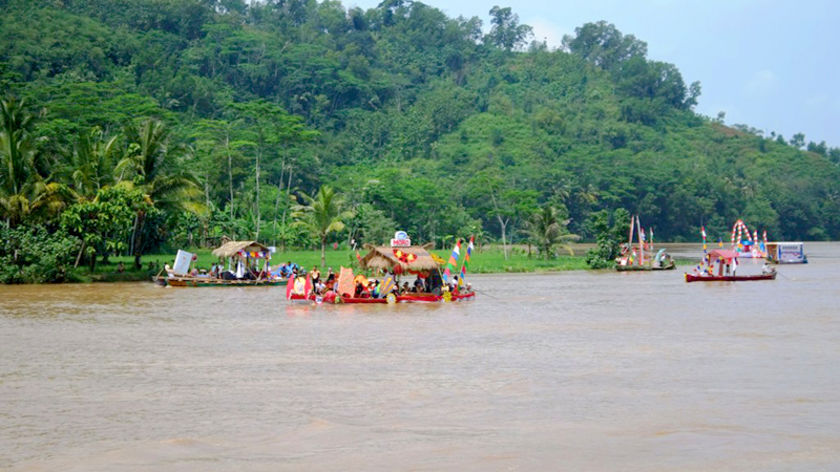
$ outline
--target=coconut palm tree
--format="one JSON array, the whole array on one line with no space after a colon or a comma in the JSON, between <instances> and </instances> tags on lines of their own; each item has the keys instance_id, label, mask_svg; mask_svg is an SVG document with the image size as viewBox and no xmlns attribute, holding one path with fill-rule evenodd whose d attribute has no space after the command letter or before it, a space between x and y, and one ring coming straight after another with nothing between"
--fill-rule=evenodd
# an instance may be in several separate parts
<instances>
[{"instance_id":1,"label":"coconut palm tree","mask_svg":"<svg viewBox=\"0 0 840 472\"><path fill-rule=\"evenodd\" d=\"M295 205L293 217L296 218L295 225L306 229L309 233L320 241L321 249L321 265L325 266L325 250L329 234L343 230L345 226L343 221L353 217L353 212L343 210L344 200L328 185L323 185L314 196L302 195L308 205Z\"/></svg>"},{"instance_id":2,"label":"coconut palm tree","mask_svg":"<svg viewBox=\"0 0 840 472\"><path fill-rule=\"evenodd\" d=\"M120 156L118 141L119 136L106 137L100 128L96 127L87 132L80 134L72 148L64 153L66 164L57 172L63 181L71 185L77 194L81 197L90 199L94 197L101 188L114 183L113 169Z\"/></svg>"},{"instance_id":3,"label":"coconut palm tree","mask_svg":"<svg viewBox=\"0 0 840 472\"><path fill-rule=\"evenodd\" d=\"M29 202L26 191L27 184L34 180L34 156L36 151L31 133L33 118L25 109L25 103L14 98L7 98L0 101L0 165L0 202L7 224L16 224L23 216L29 212Z\"/></svg>"},{"instance_id":4,"label":"coconut palm tree","mask_svg":"<svg viewBox=\"0 0 840 472\"><path fill-rule=\"evenodd\" d=\"M138 125L129 125L125 131L128 147L124 158L115 166L115 174L118 181L129 180L142 190L155 209L166 212L185 211L201 213L204 209L200 201L201 195L201 188L195 175L181 165L185 148L181 146L173 146L170 141L168 128L160 121L150 117ZM139 210L135 219L130 248L135 257L135 266L139 269L141 265L140 259L147 246L145 224L147 216L145 210Z\"/></svg>"},{"instance_id":5,"label":"coconut palm tree","mask_svg":"<svg viewBox=\"0 0 840 472\"><path fill-rule=\"evenodd\" d=\"M30 217L51 217L58 214L74 196L72 191L59 183L51 182L38 173L35 163L37 155L36 138L32 133L34 117L26 111L25 101L19 101L14 98L0 99L0 213L8 226L13 226Z\"/></svg>"},{"instance_id":6,"label":"coconut palm tree","mask_svg":"<svg viewBox=\"0 0 840 472\"><path fill-rule=\"evenodd\" d=\"M568 232L567 227L569 220L560 220L557 210L553 206L547 205L538 211L527 221L526 230L530 241L539 247L544 258L549 258L554 252L554 247L559 245L572 255L573 251L571 247L568 243L579 239L579 236Z\"/></svg>"}]
</instances>

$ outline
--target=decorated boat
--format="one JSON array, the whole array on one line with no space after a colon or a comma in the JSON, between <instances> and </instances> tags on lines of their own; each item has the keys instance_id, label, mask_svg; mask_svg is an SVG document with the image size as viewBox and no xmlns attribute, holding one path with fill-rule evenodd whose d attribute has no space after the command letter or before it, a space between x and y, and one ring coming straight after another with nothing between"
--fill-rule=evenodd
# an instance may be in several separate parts
<instances>
[{"instance_id":1,"label":"decorated boat","mask_svg":"<svg viewBox=\"0 0 840 472\"><path fill-rule=\"evenodd\" d=\"M459 276L452 274L460 254L461 240L457 242L452 254L443 271L441 262L429 251L430 245L414 246L404 232L397 232L390 246L379 246L365 245L369 252L363 257L357 254L360 268L365 272L381 274L381 280L362 274L354 274L353 268L341 267L338 276L332 281L314 283L310 275L298 277L287 285L287 300L321 303L378 304L413 303L431 303L474 299L476 295L470 284L464 282L468 261L473 248L473 241L471 237ZM414 281L411 285L404 279L412 277Z\"/></svg>"},{"instance_id":2,"label":"decorated boat","mask_svg":"<svg viewBox=\"0 0 840 472\"><path fill-rule=\"evenodd\" d=\"M181 250L177 252L173 266L165 265L166 276L156 276L155 281L160 284L176 287L240 287L263 286L279 286L287 284L287 279L271 272L269 263L272 252L269 248L255 241L229 241L213 251L213 255L219 258L221 262L213 265L209 271L200 271L193 266L197 259L195 254Z\"/></svg>"},{"instance_id":3,"label":"decorated boat","mask_svg":"<svg viewBox=\"0 0 840 472\"><path fill-rule=\"evenodd\" d=\"M804 250L804 244L801 242L770 242L766 244L767 249L767 253L766 257L768 261L777 264L800 264L809 263Z\"/></svg>"},{"instance_id":4,"label":"decorated boat","mask_svg":"<svg viewBox=\"0 0 840 472\"><path fill-rule=\"evenodd\" d=\"M739 252L731 249L715 249L709 252L705 252L702 260L694 269L692 273L685 273L686 282L745 281L773 280L776 278L777 272L766 264L762 268L761 273L757 274L745 274L737 275L736 273L740 265L738 264Z\"/></svg>"},{"instance_id":5,"label":"decorated boat","mask_svg":"<svg viewBox=\"0 0 840 472\"><path fill-rule=\"evenodd\" d=\"M767 255L767 233L763 230L763 239L759 240L758 231L754 230L752 234L743 220L739 219L733 225L731 233L731 245L733 249L739 253L739 257L744 258L765 258Z\"/></svg>"},{"instance_id":6,"label":"decorated boat","mask_svg":"<svg viewBox=\"0 0 840 472\"><path fill-rule=\"evenodd\" d=\"M615 261L615 267L617 271L640 271L671 270L675 269L675 263L671 257L664 248L655 252L653 237L654 235L653 228L648 228L647 236L642 226L638 216L631 216L629 235L627 243L622 244L621 254ZM634 231L639 242L633 243Z\"/></svg>"}]
</instances>

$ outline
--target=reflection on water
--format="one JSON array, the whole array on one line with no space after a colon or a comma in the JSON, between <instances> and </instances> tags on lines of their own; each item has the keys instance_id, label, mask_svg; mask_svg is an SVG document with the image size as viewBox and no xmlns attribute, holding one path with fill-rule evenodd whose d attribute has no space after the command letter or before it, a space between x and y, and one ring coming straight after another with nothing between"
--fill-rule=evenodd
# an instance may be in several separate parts
<instances>
[{"instance_id":1,"label":"reflection on water","mask_svg":"<svg viewBox=\"0 0 840 472\"><path fill-rule=\"evenodd\" d=\"M840 468L840 381L835 367L840 349L840 270L840 244L808 244L810 265L781 267L777 281L733 284L685 284L680 271L655 273L569 272L556 274L475 276L472 280L482 293L476 301L454 304L351 306L289 305L278 288L161 288L149 283L135 284L0 287L0 470L155 470L554 469L707 470L807 470Z\"/></svg>"}]
</instances>

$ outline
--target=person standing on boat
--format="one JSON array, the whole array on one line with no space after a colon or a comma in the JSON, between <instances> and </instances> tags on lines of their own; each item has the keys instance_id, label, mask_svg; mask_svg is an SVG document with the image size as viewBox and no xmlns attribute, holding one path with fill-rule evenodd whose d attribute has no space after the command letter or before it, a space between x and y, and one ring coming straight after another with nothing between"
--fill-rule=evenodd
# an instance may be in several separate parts
<instances>
[{"instance_id":1,"label":"person standing on boat","mask_svg":"<svg viewBox=\"0 0 840 472\"><path fill-rule=\"evenodd\" d=\"M311 281L314 287L319 281L320 279L320 273L317 266L313 266L313 268L311 272L310 273L311 277Z\"/></svg>"}]
</instances>

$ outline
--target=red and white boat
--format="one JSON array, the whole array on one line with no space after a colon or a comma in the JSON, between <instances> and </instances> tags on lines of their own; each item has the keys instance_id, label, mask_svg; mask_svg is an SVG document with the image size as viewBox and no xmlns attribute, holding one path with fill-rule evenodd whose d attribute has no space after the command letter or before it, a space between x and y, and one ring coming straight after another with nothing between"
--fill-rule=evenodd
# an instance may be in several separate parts
<instances>
[{"instance_id":1,"label":"red and white boat","mask_svg":"<svg viewBox=\"0 0 840 472\"><path fill-rule=\"evenodd\" d=\"M765 264L760 274L751 274L735 275L739 266L738 261L739 251L723 249L715 249L706 254L700 264L695 268L693 273L685 273L686 282L745 281L772 280L776 278L777 272Z\"/></svg>"}]
</instances>

